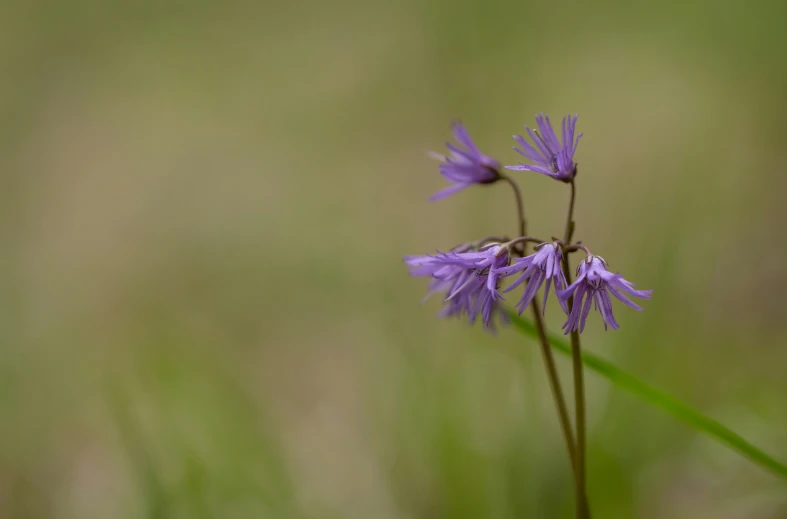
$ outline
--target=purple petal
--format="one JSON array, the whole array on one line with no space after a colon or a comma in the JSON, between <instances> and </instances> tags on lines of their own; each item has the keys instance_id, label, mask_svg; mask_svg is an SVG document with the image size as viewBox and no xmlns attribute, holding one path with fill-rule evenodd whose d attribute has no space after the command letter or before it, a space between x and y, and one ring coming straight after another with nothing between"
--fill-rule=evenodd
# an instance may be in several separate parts
<instances>
[{"instance_id":1,"label":"purple petal","mask_svg":"<svg viewBox=\"0 0 787 519\"><path fill-rule=\"evenodd\" d=\"M526 271L525 273L524 273L520 276L509 286L505 289L504 288L503 293L507 293L518 287L521 284L529 278L530 274L530 273Z\"/></svg>"},{"instance_id":2,"label":"purple petal","mask_svg":"<svg viewBox=\"0 0 787 519\"><path fill-rule=\"evenodd\" d=\"M557 290L556 293L560 301L565 301L569 299L574 293L578 286L585 280L586 274L583 272L575 281L564 290Z\"/></svg>"},{"instance_id":3,"label":"purple petal","mask_svg":"<svg viewBox=\"0 0 787 519\"><path fill-rule=\"evenodd\" d=\"M505 293L509 292L518 286L523 282L529 278L534 272L538 270L536 266L531 263L528 267L522 274L522 275L517 278L514 283L512 283L509 287L504 290Z\"/></svg>"},{"instance_id":4,"label":"purple petal","mask_svg":"<svg viewBox=\"0 0 787 519\"><path fill-rule=\"evenodd\" d=\"M653 290L637 290L633 288L633 284L625 280L618 274L613 274L608 278L606 275L602 277L609 283L607 284L613 285L622 292L634 297L645 299L650 299L653 292Z\"/></svg>"},{"instance_id":5,"label":"purple petal","mask_svg":"<svg viewBox=\"0 0 787 519\"><path fill-rule=\"evenodd\" d=\"M428 201L435 201L443 199L456 193L470 186L472 184L458 184L451 186L447 187L439 191L430 197Z\"/></svg>"},{"instance_id":6,"label":"purple petal","mask_svg":"<svg viewBox=\"0 0 787 519\"><path fill-rule=\"evenodd\" d=\"M538 162L544 164L549 164L551 161L553 153L547 147L545 142L532 130L526 126L526 129L529 135L540 151L541 159L535 162ZM537 118L536 118L538 123L538 116Z\"/></svg>"},{"instance_id":7,"label":"purple petal","mask_svg":"<svg viewBox=\"0 0 787 519\"><path fill-rule=\"evenodd\" d=\"M456 140L465 146L469 149L476 155L481 155L479 150L470 136L466 128L461 123L457 122L453 124L453 130Z\"/></svg>"},{"instance_id":8,"label":"purple petal","mask_svg":"<svg viewBox=\"0 0 787 519\"><path fill-rule=\"evenodd\" d=\"M581 284L577 289L573 306L567 320L562 327L566 331L563 333L567 334L571 331L576 329L581 312L581 300L587 289L585 284Z\"/></svg>"},{"instance_id":9,"label":"purple petal","mask_svg":"<svg viewBox=\"0 0 787 519\"><path fill-rule=\"evenodd\" d=\"M546 269L545 267L546 277L550 280L553 275L554 268L555 262L555 253L549 253L546 260Z\"/></svg>"},{"instance_id":10,"label":"purple petal","mask_svg":"<svg viewBox=\"0 0 787 519\"><path fill-rule=\"evenodd\" d=\"M524 258L516 258L515 263L509 266L498 269L497 268L497 272L503 277L509 276L517 272L523 271L529 267L532 261L532 255Z\"/></svg>"},{"instance_id":11,"label":"purple petal","mask_svg":"<svg viewBox=\"0 0 787 519\"><path fill-rule=\"evenodd\" d=\"M605 330L607 325L608 324L614 331L620 328L614 316L610 297L606 290L602 288L595 295L599 309L602 315L602 318L605 324Z\"/></svg>"},{"instance_id":12,"label":"purple petal","mask_svg":"<svg viewBox=\"0 0 787 519\"><path fill-rule=\"evenodd\" d=\"M570 116L567 116L562 119L562 139L563 147L567 146L572 142L572 138L569 134L570 130Z\"/></svg>"},{"instance_id":13,"label":"purple petal","mask_svg":"<svg viewBox=\"0 0 787 519\"><path fill-rule=\"evenodd\" d=\"M463 159L467 163L476 163L476 156L473 155L453 144L449 142L446 142L446 146L457 156L453 157L454 163L459 158ZM449 157L450 158L445 159L450 162L453 159Z\"/></svg>"},{"instance_id":14,"label":"purple petal","mask_svg":"<svg viewBox=\"0 0 787 519\"><path fill-rule=\"evenodd\" d=\"M567 316L569 314L567 302L558 300L559 303L562 309Z\"/></svg>"},{"instance_id":15,"label":"purple petal","mask_svg":"<svg viewBox=\"0 0 787 519\"><path fill-rule=\"evenodd\" d=\"M515 135L513 137L515 140L522 148L521 150L515 146L512 148L517 152L527 158L535 162L541 163L544 161L544 157L522 136Z\"/></svg>"},{"instance_id":16,"label":"purple petal","mask_svg":"<svg viewBox=\"0 0 787 519\"><path fill-rule=\"evenodd\" d=\"M404 255L403 259L406 265L410 266L415 267L421 266L433 263L435 261L433 257L426 255Z\"/></svg>"},{"instance_id":17,"label":"purple petal","mask_svg":"<svg viewBox=\"0 0 787 519\"><path fill-rule=\"evenodd\" d=\"M560 150L561 146L554 131L548 115L539 119L537 116L537 121L542 135L550 152L550 160L552 155L556 154L558 150Z\"/></svg>"},{"instance_id":18,"label":"purple petal","mask_svg":"<svg viewBox=\"0 0 787 519\"><path fill-rule=\"evenodd\" d=\"M544 280L544 276L542 271L539 268L531 278L526 287L521 299L517 305L520 309L520 314L531 301L542 284Z\"/></svg>"},{"instance_id":19,"label":"purple petal","mask_svg":"<svg viewBox=\"0 0 787 519\"><path fill-rule=\"evenodd\" d=\"M547 277L546 280L545 288L542 306L542 315L545 315L546 305L552 281L552 277Z\"/></svg>"},{"instance_id":20,"label":"purple petal","mask_svg":"<svg viewBox=\"0 0 787 519\"><path fill-rule=\"evenodd\" d=\"M551 171L552 170L539 166L529 165L525 165L522 169L539 173L552 177L557 176L555 172Z\"/></svg>"},{"instance_id":21,"label":"purple petal","mask_svg":"<svg viewBox=\"0 0 787 519\"><path fill-rule=\"evenodd\" d=\"M589 289L588 291L585 300L584 306L582 310L582 315L579 330L581 334L584 330L585 324L590 311L592 302L593 294ZM581 301L579 300L575 300L575 307L579 305Z\"/></svg>"},{"instance_id":22,"label":"purple petal","mask_svg":"<svg viewBox=\"0 0 787 519\"><path fill-rule=\"evenodd\" d=\"M618 291L612 284L607 284L607 288L611 294L627 306L631 308L639 311L643 311L644 309L630 300L627 296Z\"/></svg>"}]
</instances>

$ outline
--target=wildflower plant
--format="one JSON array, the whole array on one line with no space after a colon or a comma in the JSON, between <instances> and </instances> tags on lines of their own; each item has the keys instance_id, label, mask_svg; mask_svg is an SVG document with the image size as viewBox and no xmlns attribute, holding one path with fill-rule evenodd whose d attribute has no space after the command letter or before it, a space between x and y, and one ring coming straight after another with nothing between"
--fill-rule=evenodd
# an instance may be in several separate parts
<instances>
[{"instance_id":1,"label":"wildflower plant","mask_svg":"<svg viewBox=\"0 0 787 519\"><path fill-rule=\"evenodd\" d=\"M472 186L491 184L502 180L513 189L517 210L518 237L487 237L459 244L449 251L403 258L412 276L431 278L428 295L441 294L444 304L439 316L466 318L472 325L479 317L484 327L493 331L496 318L505 322L507 314L502 305L504 294L522 290L516 307L520 315L530 306L573 470L577 518L590 517L585 485L585 405L582 356L580 338L592 307L599 312L604 328L616 330L619 326L613 314L611 296L634 310L643 310L629 298L650 299L652 290L638 290L620 275L609 271L607 262L581 242L572 242L575 226L573 218L578 167L574 159L581 135L574 136L578 116L568 116L562 119L561 138L557 137L548 116L536 115L536 129L525 128L530 140L516 135L514 150L530 162L505 167L509 170L537 172L569 185L570 195L566 221L561 237L545 240L527 235L523 198L515 179L501 170L500 162L481 152L463 125L454 123L453 132L458 145L448 143L448 156L433 154L441 160L440 173L453 184L432 196L430 200L439 200ZM574 379L576 432L572 428L542 315L545 311L551 288L559 307L565 313L564 334L570 334ZM572 282L569 255L584 252L576 271L576 279ZM542 303L535 296L543 286L544 292ZM528 255L527 246L534 243L534 252ZM507 288L500 289L508 277L511 281Z\"/></svg>"}]
</instances>

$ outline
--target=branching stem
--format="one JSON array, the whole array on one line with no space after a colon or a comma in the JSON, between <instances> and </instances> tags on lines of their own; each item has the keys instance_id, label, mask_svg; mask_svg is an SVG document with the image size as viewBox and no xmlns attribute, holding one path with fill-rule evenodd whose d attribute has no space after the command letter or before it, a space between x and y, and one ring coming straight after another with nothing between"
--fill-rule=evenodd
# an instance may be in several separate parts
<instances>
[{"instance_id":1,"label":"branching stem","mask_svg":"<svg viewBox=\"0 0 787 519\"><path fill-rule=\"evenodd\" d=\"M570 459L576 489L581 489L578 479L578 458L576 445L564 396L551 347L547 336L546 329L539 303L534 297L531 304L534 320L538 334L543 358L551 390L556 406L561 427L566 443ZM517 217L520 235L523 243L522 251L516 251L524 257L526 253L526 243L534 239L526 236L526 224L521 193L516 183L508 177L503 177L511 186L515 195L517 206ZM585 500L577 494L578 509Z\"/></svg>"},{"instance_id":2,"label":"branching stem","mask_svg":"<svg viewBox=\"0 0 787 519\"><path fill-rule=\"evenodd\" d=\"M576 515L577 519L589 519L590 515L586 489L586 412L583 369L579 331L571 330L572 361L574 380L575 404L575 414L577 438L577 445L575 469L576 496L577 500ZM574 228L573 214L576 190L573 179L570 183L571 192L564 238L564 243L570 243ZM567 283L571 285L571 276L568 255L564 254L562 260L562 266ZM574 300L573 295L568 300L568 307L570 313L573 308ZM584 246L578 245L578 247L585 249Z\"/></svg>"}]
</instances>

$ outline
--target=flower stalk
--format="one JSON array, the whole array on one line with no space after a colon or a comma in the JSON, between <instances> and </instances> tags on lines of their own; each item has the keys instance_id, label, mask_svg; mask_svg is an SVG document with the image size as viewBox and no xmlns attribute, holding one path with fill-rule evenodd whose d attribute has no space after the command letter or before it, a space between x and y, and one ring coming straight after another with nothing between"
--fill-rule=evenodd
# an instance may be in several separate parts
<instances>
[{"instance_id":1,"label":"flower stalk","mask_svg":"<svg viewBox=\"0 0 787 519\"><path fill-rule=\"evenodd\" d=\"M612 312L611 295L633 310L643 310L628 297L650 298L651 290L635 290L633 283L607 270L607 262L579 241L572 243L575 227L576 176L578 167L574 157L581 135L575 135L577 116L568 116L562 119L562 138L558 138L547 115L536 116L537 129L525 128L533 144L520 135L514 137L519 146L513 149L533 163L505 166L507 170L536 172L570 185L570 196L563 236L547 242L526 235L526 222L522 192L514 179L501 171L500 162L480 151L463 125L455 123L453 130L457 144L447 143L449 155L435 155L440 161L440 173L452 184L432 196L433 200L445 198L472 186L481 186L503 181L509 184L514 194L518 235L513 239L494 236L462 243L448 252L404 257L411 275L431 278L430 294L443 293L442 317L466 317L472 325L479 317L487 329L494 330L494 318L497 314L504 323L506 315L501 315L502 295L526 284L517 306L520 315L528 305L532 311L548 379L571 462L576 496L576 519L591 519L586 486L586 404L580 336L592 305L600 312L605 329L619 327ZM572 426L543 317L550 289L554 285L557 302L568 317L562 328L571 336L575 412L575 431ZM578 266L576 280L572 283L568 254L581 250L587 255ZM501 280L515 274L519 276L504 290L500 290ZM544 285L543 309L535 296ZM535 242L535 252L528 255L527 245Z\"/></svg>"},{"instance_id":2,"label":"flower stalk","mask_svg":"<svg viewBox=\"0 0 787 519\"><path fill-rule=\"evenodd\" d=\"M575 418L577 437L577 447L575 471L576 497L577 501L576 514L577 519L589 519L589 504L587 500L586 483L586 411L583 366L581 355L581 346L579 334L575 329L571 333L572 365L574 384ZM571 191L568 213L564 235L564 243L570 243L575 225L573 219L576 189L573 178L570 183ZM562 256L563 273L567 283L571 284L571 277L568 254ZM574 303L573 294L567 301L569 314L572 310Z\"/></svg>"},{"instance_id":3,"label":"flower stalk","mask_svg":"<svg viewBox=\"0 0 787 519\"><path fill-rule=\"evenodd\" d=\"M578 458L576 444L562 387L559 376L540 307L537 299L533 297L530 303L544 363L550 387L569 456L576 491L582 489L578 475ZM526 223L524 215L524 208L521 193L516 182L506 176L505 180L510 184L514 192L517 205L517 214L518 226L521 237L511 241L509 244L522 243L522 258L526 255L527 242L539 241L526 236ZM586 506L577 493L577 508Z\"/></svg>"},{"instance_id":4,"label":"flower stalk","mask_svg":"<svg viewBox=\"0 0 787 519\"><path fill-rule=\"evenodd\" d=\"M522 237L526 237L526 223L523 200L520 189L517 183L508 176L506 175L501 175L503 180L509 184L514 194L516 206L516 216L518 224L519 236Z\"/></svg>"}]
</instances>

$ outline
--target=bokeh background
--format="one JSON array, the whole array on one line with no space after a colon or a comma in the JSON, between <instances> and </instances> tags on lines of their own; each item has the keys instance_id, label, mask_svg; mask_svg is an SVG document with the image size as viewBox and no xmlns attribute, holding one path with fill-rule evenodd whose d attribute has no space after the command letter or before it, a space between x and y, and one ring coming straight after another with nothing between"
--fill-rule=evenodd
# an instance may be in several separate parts
<instances>
[{"instance_id":1,"label":"bokeh background","mask_svg":"<svg viewBox=\"0 0 787 519\"><path fill-rule=\"evenodd\" d=\"M507 164L517 162L510 139L539 112L579 115L577 236L641 287L657 290L643 314L618 308L621 331L605 333L596 314L584 335L587 348L703 410L782 460L787 460L787 289L785 216L787 116L787 4L777 1L549 2L412 0L115 2L10 0L0 4L0 518L567 518L572 516L572 480L536 343L508 328L494 336L460 322L437 320L438 301L419 306L426 283L408 277L400 257L515 230L511 192L499 185L469 190L437 204L425 199L445 184L425 152L443 149L453 119L461 118L484 150ZM589 373L589 490L595 518L787 518L786 482ZM547 236L561 233L568 188L536 174L520 173L532 233ZM547 315L551 328L560 330L560 311L551 303ZM569 361L558 359L569 395Z\"/></svg>"}]
</instances>

